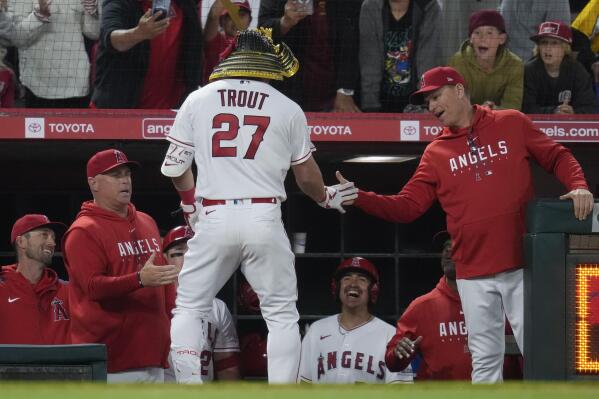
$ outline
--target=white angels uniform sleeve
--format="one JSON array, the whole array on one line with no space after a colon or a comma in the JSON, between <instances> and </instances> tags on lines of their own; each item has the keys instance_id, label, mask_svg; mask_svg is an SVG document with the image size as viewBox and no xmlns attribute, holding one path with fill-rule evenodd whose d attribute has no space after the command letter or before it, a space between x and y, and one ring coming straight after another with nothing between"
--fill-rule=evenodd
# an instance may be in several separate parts
<instances>
[{"instance_id":1,"label":"white angels uniform sleeve","mask_svg":"<svg viewBox=\"0 0 599 399\"><path fill-rule=\"evenodd\" d=\"M191 94L182 105L177 114L174 122L166 138L170 142L188 149L193 149L194 146L192 136L193 128L191 122L192 117L190 109L190 102Z\"/></svg>"},{"instance_id":2,"label":"white angels uniform sleeve","mask_svg":"<svg viewBox=\"0 0 599 399\"><path fill-rule=\"evenodd\" d=\"M367 323L352 330L343 330L338 321L338 314L313 323L302 344L302 356L300 366L300 379L307 382L318 383L371 383L412 382L412 372L390 373L387 369L384 359L387 341L393 336L394 328L376 317Z\"/></svg>"},{"instance_id":3,"label":"white angels uniform sleeve","mask_svg":"<svg viewBox=\"0 0 599 399\"><path fill-rule=\"evenodd\" d=\"M209 84L191 94L180 111L168 139L192 146L194 150L194 160L198 170L196 186L198 196L206 199L278 198L282 203L286 198L284 181L292 162L300 163L306 160L312 148L305 118L299 106L267 83L253 80L233 79L222 79Z\"/></svg>"},{"instance_id":4,"label":"white angels uniform sleeve","mask_svg":"<svg viewBox=\"0 0 599 399\"><path fill-rule=\"evenodd\" d=\"M217 332L214 348L214 352L239 352L240 350L238 337L231 313L224 302L222 300L215 298L213 304L213 312L216 324Z\"/></svg>"},{"instance_id":5,"label":"white angels uniform sleeve","mask_svg":"<svg viewBox=\"0 0 599 399\"><path fill-rule=\"evenodd\" d=\"M306 118L304 113L301 110L292 117L290 132L290 141L292 149L292 155L291 164L294 165L300 164L308 160L312 152L316 150L310 139L310 136Z\"/></svg>"}]
</instances>

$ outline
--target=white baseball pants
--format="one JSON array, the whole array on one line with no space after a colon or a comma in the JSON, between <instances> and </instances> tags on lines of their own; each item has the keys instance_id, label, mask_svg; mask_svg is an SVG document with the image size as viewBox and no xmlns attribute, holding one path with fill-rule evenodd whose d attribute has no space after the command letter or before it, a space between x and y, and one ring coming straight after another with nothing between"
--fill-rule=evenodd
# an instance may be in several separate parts
<instances>
[{"instance_id":1,"label":"white baseball pants","mask_svg":"<svg viewBox=\"0 0 599 399\"><path fill-rule=\"evenodd\" d=\"M282 223L280 205L267 203L253 204L249 199L239 200L228 200L225 205L204 206L201 210L195 235L188 243L189 249L184 258L184 265L179 277L176 305L171 326L171 353L178 383L202 383L202 353L211 349L208 342L212 303L215 296L241 264L241 270L260 299L261 312L269 331L267 345L268 367L268 378L270 383L295 383L298 371L301 346L298 324L299 316L296 306L297 298L297 284L294 265L294 255Z\"/></svg>"},{"instance_id":2,"label":"white baseball pants","mask_svg":"<svg viewBox=\"0 0 599 399\"><path fill-rule=\"evenodd\" d=\"M457 284L468 333L468 346L472 356L472 383L494 383L503 381L503 364L505 349L505 316L512 327L517 344L522 354L524 341L523 328L524 321L523 274L523 269L516 269L487 277L467 279L458 279Z\"/></svg>"},{"instance_id":3,"label":"white baseball pants","mask_svg":"<svg viewBox=\"0 0 599 399\"><path fill-rule=\"evenodd\" d=\"M110 383L164 383L164 369L155 367L147 367L149 368L144 368L129 370L121 372L107 374L107 382Z\"/></svg>"}]
</instances>

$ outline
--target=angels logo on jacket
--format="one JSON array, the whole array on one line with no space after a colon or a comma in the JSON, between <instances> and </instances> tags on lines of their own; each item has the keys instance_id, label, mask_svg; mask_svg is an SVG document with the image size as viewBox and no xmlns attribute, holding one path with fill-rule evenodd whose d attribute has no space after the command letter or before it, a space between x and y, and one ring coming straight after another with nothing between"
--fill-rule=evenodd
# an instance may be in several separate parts
<instances>
[{"instance_id":1,"label":"angels logo on jacket","mask_svg":"<svg viewBox=\"0 0 599 399\"><path fill-rule=\"evenodd\" d=\"M450 170L453 176L464 173L464 171L470 171L474 168L485 167L489 163L505 159L508 152L508 146L506 140L501 140L496 143L492 144L470 147L468 151L456 157L449 158L449 164ZM492 170L485 170L484 173L487 176L492 174ZM480 179L480 171L476 171L479 176Z\"/></svg>"},{"instance_id":2,"label":"angels logo on jacket","mask_svg":"<svg viewBox=\"0 0 599 399\"><path fill-rule=\"evenodd\" d=\"M64 302L60 299L55 297L52 301L54 320L55 322L60 321L66 320L70 320L70 318L64 306Z\"/></svg>"}]
</instances>

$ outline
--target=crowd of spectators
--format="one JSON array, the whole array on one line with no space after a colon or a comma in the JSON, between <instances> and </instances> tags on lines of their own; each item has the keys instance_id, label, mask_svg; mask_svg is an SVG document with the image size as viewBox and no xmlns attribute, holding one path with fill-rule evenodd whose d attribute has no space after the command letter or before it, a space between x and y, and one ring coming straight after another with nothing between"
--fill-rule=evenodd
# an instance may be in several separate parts
<instances>
[{"instance_id":1,"label":"crowd of spectators","mask_svg":"<svg viewBox=\"0 0 599 399\"><path fill-rule=\"evenodd\" d=\"M598 28L599 1L537 0L312 0L232 0L236 15L230 15L232 8L220 0L172 0L167 15L153 14L151 0L94 0L0 0L0 106L43 108L126 108L159 109L177 108L191 91L208 82L208 77L239 30L257 26L272 28L274 42L285 41L303 66L297 75L275 86L309 112L419 112L423 109L409 104L409 95L415 91L422 73L434 66L451 65L466 77L472 102L494 108L514 108L529 113L598 113L599 64L596 60L599 44ZM548 22L559 24L558 40L565 53L561 60L548 64L542 55L546 40L539 40L540 25Z\"/></svg>"}]
</instances>

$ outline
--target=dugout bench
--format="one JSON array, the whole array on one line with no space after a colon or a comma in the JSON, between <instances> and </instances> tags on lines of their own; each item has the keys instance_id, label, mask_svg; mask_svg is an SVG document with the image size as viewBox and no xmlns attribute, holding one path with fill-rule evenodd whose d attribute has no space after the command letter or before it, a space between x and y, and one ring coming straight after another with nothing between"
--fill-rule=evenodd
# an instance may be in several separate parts
<instances>
[{"instance_id":1,"label":"dugout bench","mask_svg":"<svg viewBox=\"0 0 599 399\"><path fill-rule=\"evenodd\" d=\"M89 381L106 382L107 372L106 363L107 357L106 346L102 344L82 344L80 345L0 345L0 380L52 380Z\"/></svg>"}]
</instances>

